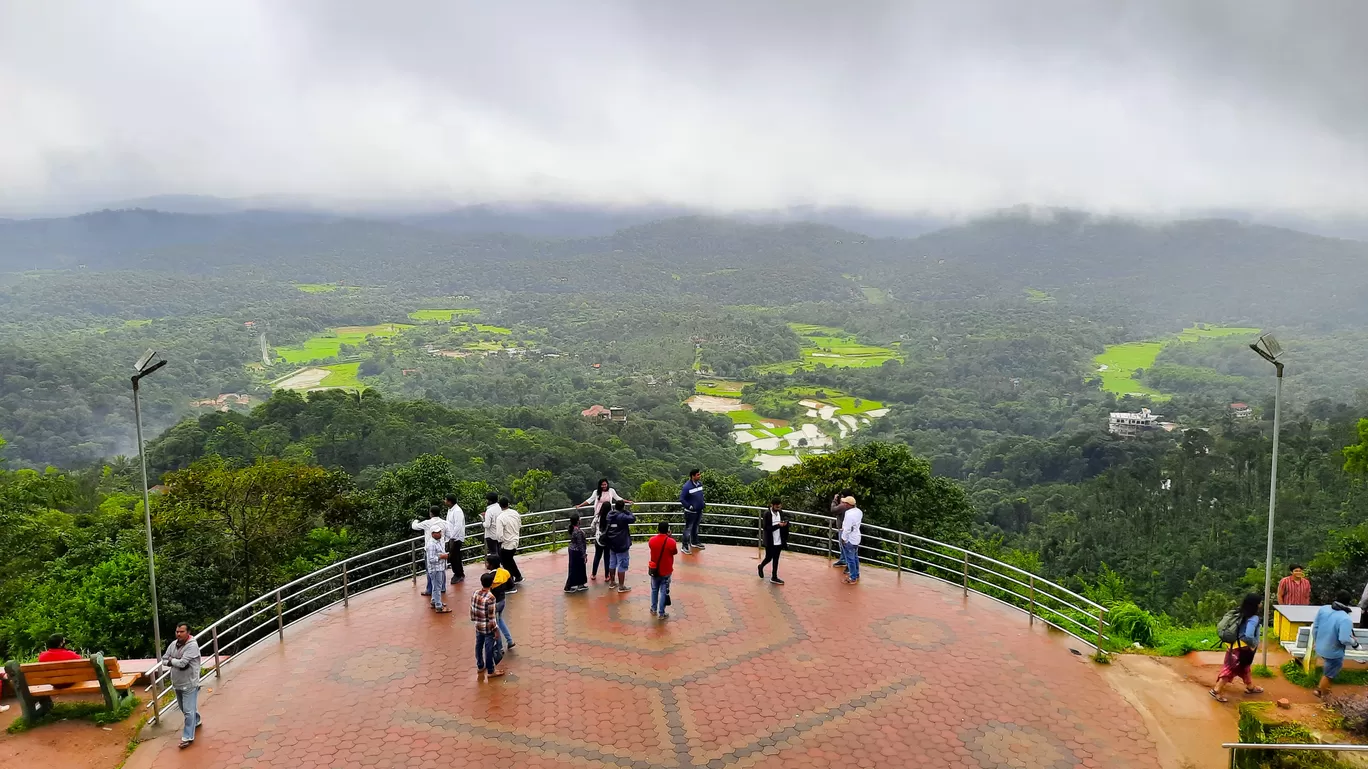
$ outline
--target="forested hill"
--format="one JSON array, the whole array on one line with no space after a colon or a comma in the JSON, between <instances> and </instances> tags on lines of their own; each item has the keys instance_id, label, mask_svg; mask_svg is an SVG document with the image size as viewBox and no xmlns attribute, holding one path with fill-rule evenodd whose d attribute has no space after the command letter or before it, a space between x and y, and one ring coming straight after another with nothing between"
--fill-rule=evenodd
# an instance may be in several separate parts
<instances>
[{"instance_id":1,"label":"forested hill","mask_svg":"<svg viewBox=\"0 0 1368 769\"><path fill-rule=\"evenodd\" d=\"M1255 323L1368 323L1368 243L1319 237L1296 231L1215 219L1156 224L1070 212L1000 214L911 239L875 238L825 225L802 223L766 224L720 218L686 217L629 227L608 236L561 239L451 233L424 225L266 212L194 215L135 210L99 212L65 219L0 221L0 272L41 268L216 273L246 270L259 279L348 282L364 285L424 285L438 292L463 293L497 290L541 293L598 292L668 296L686 293L741 305L757 283L765 284L772 303L859 299L861 286L878 286L902 300L1021 296L1026 288L1076 303L1121 302L1169 319L1237 320Z\"/></svg>"}]
</instances>

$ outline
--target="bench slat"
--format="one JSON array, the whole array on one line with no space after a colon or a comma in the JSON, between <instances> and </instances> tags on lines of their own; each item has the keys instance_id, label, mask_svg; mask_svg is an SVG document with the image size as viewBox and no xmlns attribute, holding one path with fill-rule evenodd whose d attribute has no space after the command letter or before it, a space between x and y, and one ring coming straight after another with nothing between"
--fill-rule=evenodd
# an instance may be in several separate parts
<instances>
[{"instance_id":1,"label":"bench slat","mask_svg":"<svg viewBox=\"0 0 1368 769\"><path fill-rule=\"evenodd\" d=\"M21 668L30 690L34 691L38 687L47 687L46 691L61 690L56 693L74 692L73 685L94 682L98 690L98 677L89 658L80 660L23 664ZM124 677L120 670L117 658L105 658L105 668L112 679Z\"/></svg>"},{"instance_id":2,"label":"bench slat","mask_svg":"<svg viewBox=\"0 0 1368 769\"><path fill-rule=\"evenodd\" d=\"M30 685L28 689L30 693L36 696L55 696L100 693L100 685L98 681L91 681L79 684L57 688L49 685Z\"/></svg>"}]
</instances>

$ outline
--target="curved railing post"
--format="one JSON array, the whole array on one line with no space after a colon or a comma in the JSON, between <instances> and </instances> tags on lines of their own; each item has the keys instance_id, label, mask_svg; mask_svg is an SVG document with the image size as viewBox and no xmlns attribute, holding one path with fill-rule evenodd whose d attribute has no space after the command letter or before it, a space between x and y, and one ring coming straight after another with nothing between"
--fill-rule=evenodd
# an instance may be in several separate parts
<instances>
[{"instance_id":1,"label":"curved railing post","mask_svg":"<svg viewBox=\"0 0 1368 769\"><path fill-rule=\"evenodd\" d=\"M1035 577L1033 574L1030 578L1030 604L1029 613L1030 617L1029 624L1033 627L1035 616L1036 607L1035 584Z\"/></svg>"},{"instance_id":2,"label":"curved railing post","mask_svg":"<svg viewBox=\"0 0 1368 769\"><path fill-rule=\"evenodd\" d=\"M280 639L283 641L283 631L284 627L282 606L281 597L281 590L278 589L275 594L275 603L278 631Z\"/></svg>"},{"instance_id":3,"label":"curved railing post","mask_svg":"<svg viewBox=\"0 0 1368 769\"><path fill-rule=\"evenodd\" d=\"M963 595L967 597L969 590L969 551L965 550L963 553Z\"/></svg>"},{"instance_id":4,"label":"curved railing post","mask_svg":"<svg viewBox=\"0 0 1368 769\"><path fill-rule=\"evenodd\" d=\"M221 664L219 648L219 642L217 624L211 627L212 635L212 649L214 661L214 670L216 679L221 679Z\"/></svg>"},{"instance_id":5,"label":"curved railing post","mask_svg":"<svg viewBox=\"0 0 1368 769\"><path fill-rule=\"evenodd\" d=\"M349 605L349 581L348 566L345 560L342 564L343 602L345 606Z\"/></svg>"}]
</instances>

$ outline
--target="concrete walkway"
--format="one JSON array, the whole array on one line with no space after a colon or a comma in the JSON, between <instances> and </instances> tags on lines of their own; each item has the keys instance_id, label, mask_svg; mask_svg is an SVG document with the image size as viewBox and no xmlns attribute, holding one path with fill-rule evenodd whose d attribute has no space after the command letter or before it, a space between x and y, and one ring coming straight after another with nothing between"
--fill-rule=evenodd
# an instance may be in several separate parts
<instances>
[{"instance_id":1,"label":"concrete walkway","mask_svg":"<svg viewBox=\"0 0 1368 769\"><path fill-rule=\"evenodd\" d=\"M1027 615L932 580L868 568L859 586L847 586L823 558L785 553L780 587L757 579L755 549L715 546L677 561L671 620L662 624L650 617L645 545L636 544L630 593L610 595L599 580L587 594L563 594L566 554L541 554L519 559L528 581L508 601L507 617L517 646L505 661L510 676L478 683L468 611L469 582L448 591L454 613L435 616L408 581L368 594L286 630L285 643L267 643L226 667L223 682L201 699L204 725L194 747L176 750L181 717L173 714L129 760L128 769L439 767L876 767L1159 767L1155 744L1138 712L1106 683L1095 664L1068 649L1089 650L1061 634L1028 625Z\"/></svg>"}]
</instances>

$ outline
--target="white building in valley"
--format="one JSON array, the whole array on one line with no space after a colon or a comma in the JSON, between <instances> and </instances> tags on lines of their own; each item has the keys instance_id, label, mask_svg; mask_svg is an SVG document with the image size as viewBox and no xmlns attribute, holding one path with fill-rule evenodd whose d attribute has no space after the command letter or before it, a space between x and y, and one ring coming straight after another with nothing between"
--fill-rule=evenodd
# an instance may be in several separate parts
<instances>
[{"instance_id":1,"label":"white building in valley","mask_svg":"<svg viewBox=\"0 0 1368 769\"><path fill-rule=\"evenodd\" d=\"M1124 437L1133 437L1143 431L1154 429L1159 426L1159 416L1154 414L1147 408L1142 408L1140 412L1111 412L1109 420L1109 433Z\"/></svg>"}]
</instances>

